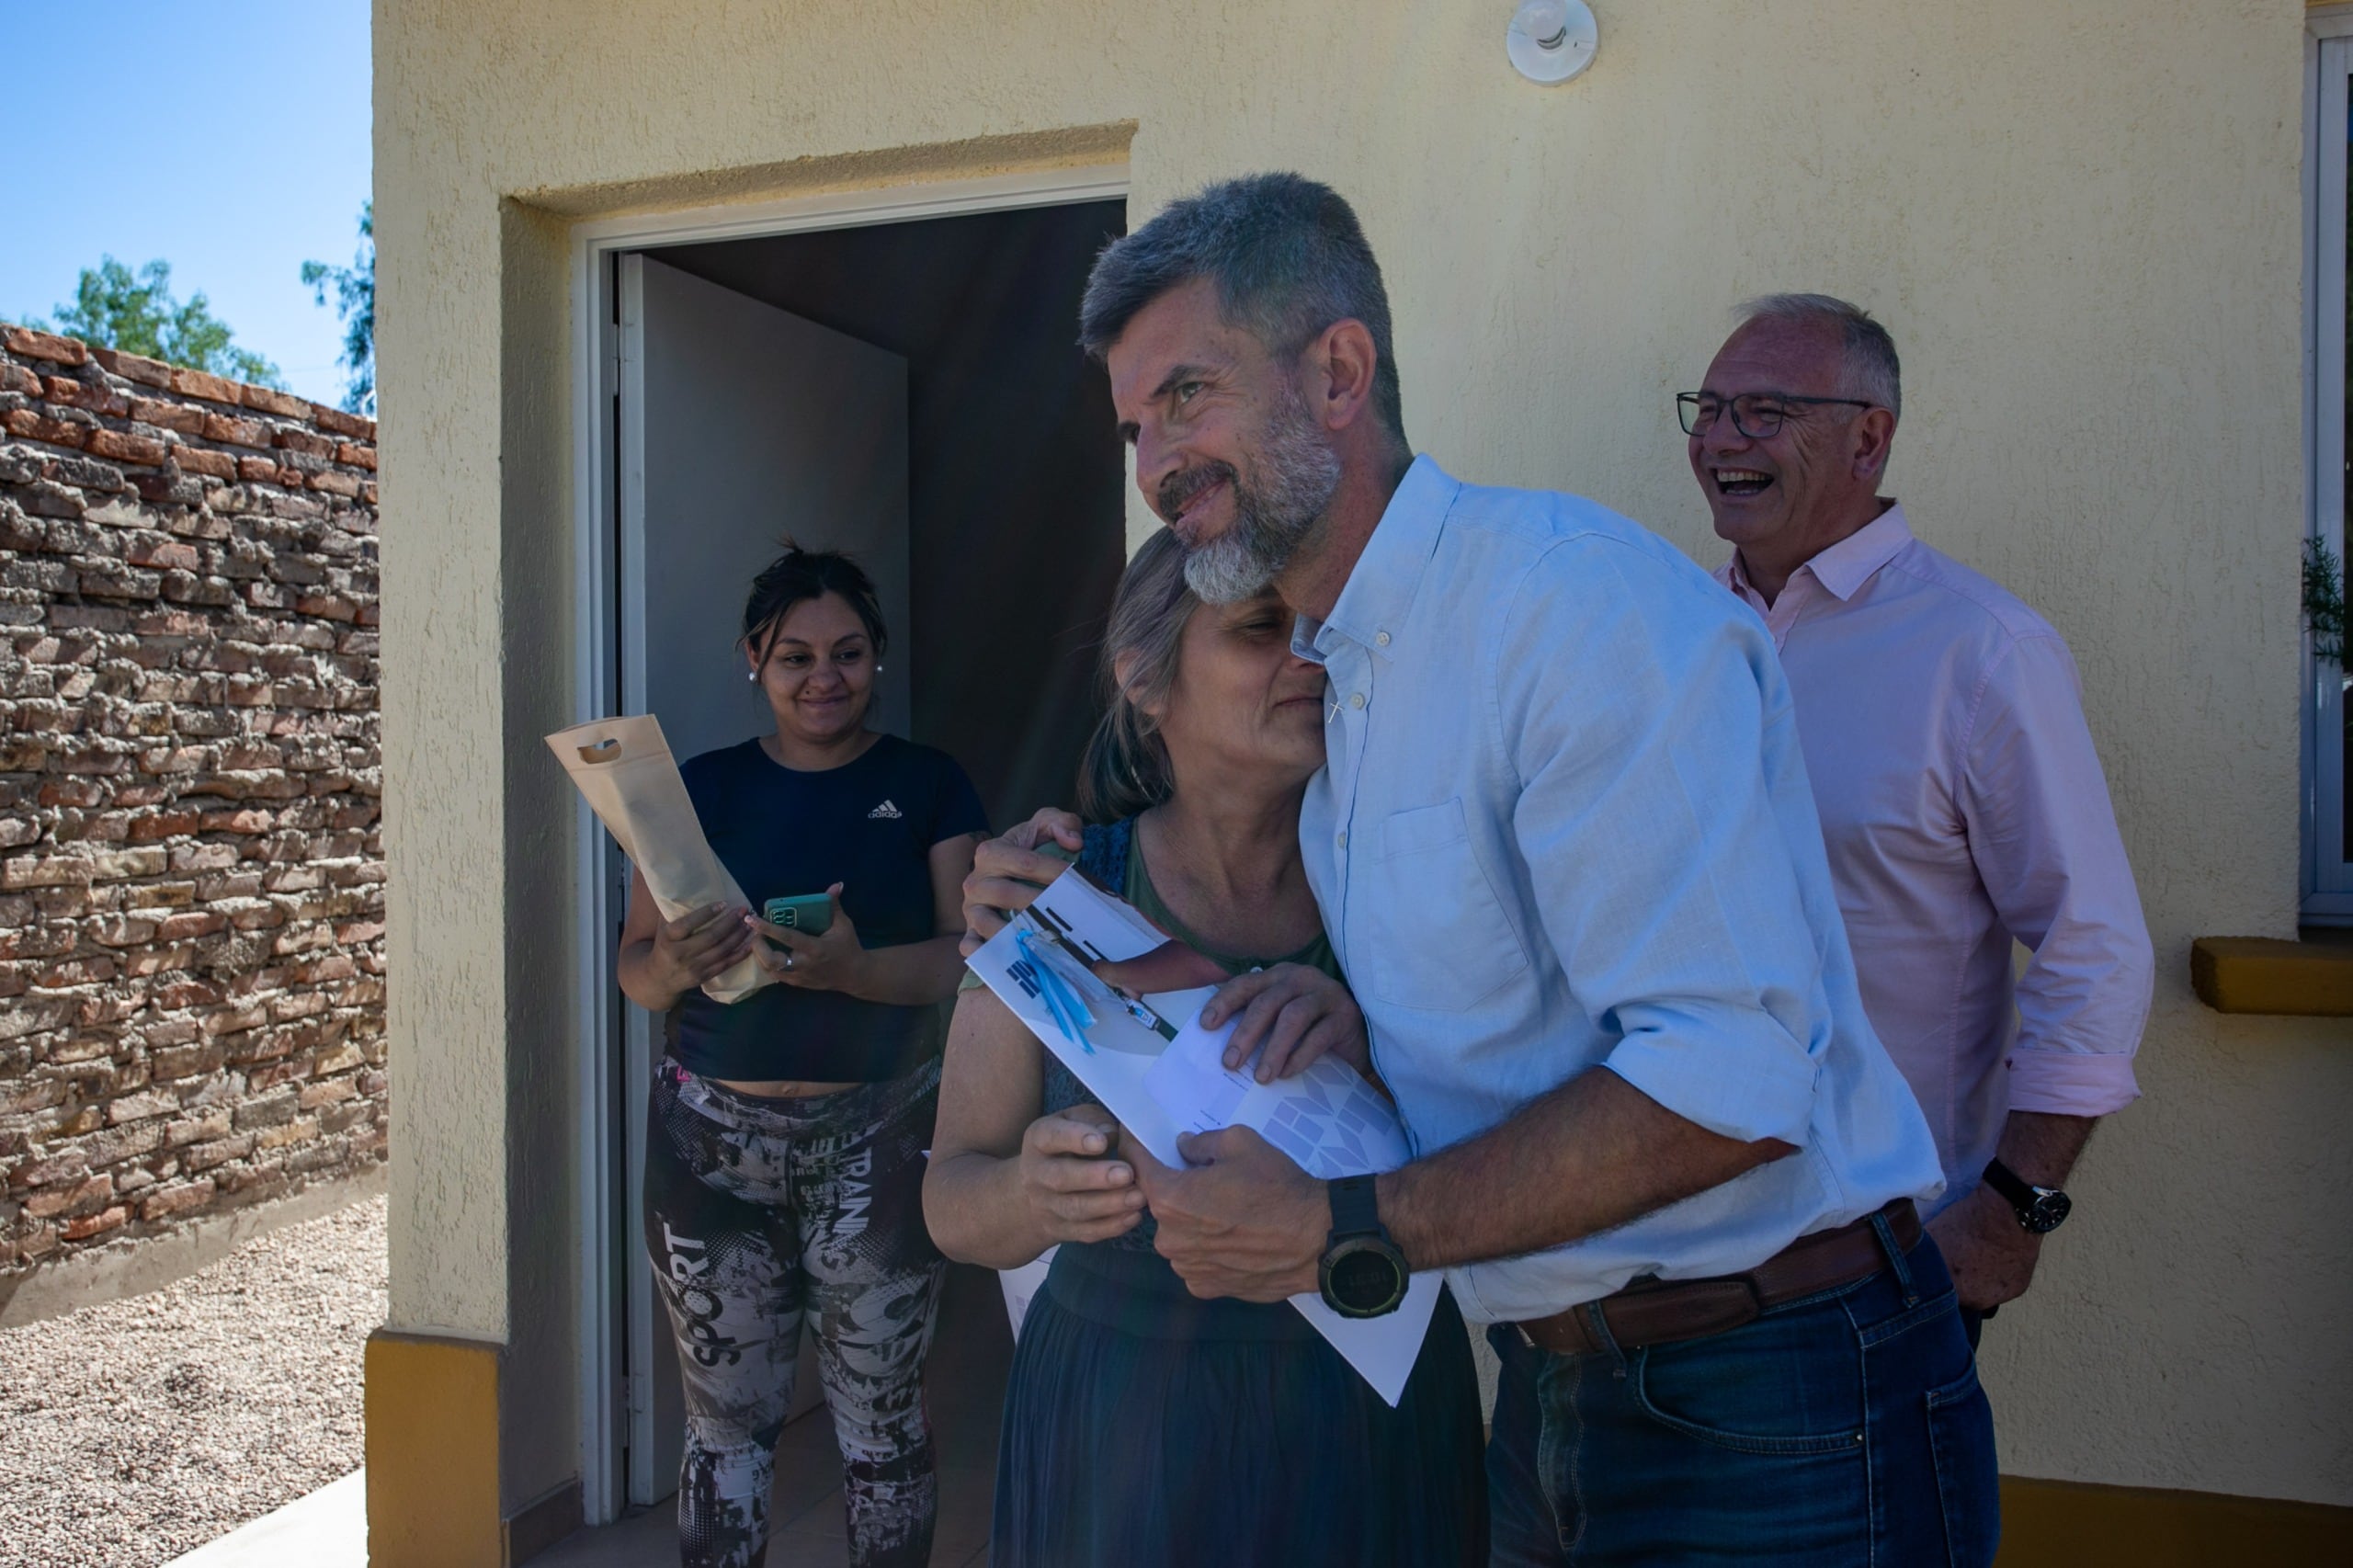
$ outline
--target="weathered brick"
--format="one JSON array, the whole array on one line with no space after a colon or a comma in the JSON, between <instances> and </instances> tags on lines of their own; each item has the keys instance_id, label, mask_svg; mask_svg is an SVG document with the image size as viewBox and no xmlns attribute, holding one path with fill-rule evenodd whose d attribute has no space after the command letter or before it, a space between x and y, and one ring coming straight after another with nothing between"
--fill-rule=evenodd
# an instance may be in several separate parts
<instances>
[{"instance_id":1,"label":"weathered brick","mask_svg":"<svg viewBox=\"0 0 2353 1568\"><path fill-rule=\"evenodd\" d=\"M222 479L232 479L239 476L239 460L230 454L182 445L172 449L172 460L183 472Z\"/></svg>"},{"instance_id":2,"label":"weathered brick","mask_svg":"<svg viewBox=\"0 0 2353 1568\"><path fill-rule=\"evenodd\" d=\"M202 434L207 440L252 448L267 449L270 444L270 427L259 421L218 415L207 415Z\"/></svg>"},{"instance_id":3,"label":"weathered brick","mask_svg":"<svg viewBox=\"0 0 2353 1568\"><path fill-rule=\"evenodd\" d=\"M282 426L274 432L275 446L289 450L325 458L332 458L337 450L338 441L297 427Z\"/></svg>"},{"instance_id":4,"label":"weathered brick","mask_svg":"<svg viewBox=\"0 0 2353 1568\"><path fill-rule=\"evenodd\" d=\"M242 403L241 384L229 380L194 369L176 367L171 371L171 389L180 394L233 406Z\"/></svg>"},{"instance_id":5,"label":"weathered brick","mask_svg":"<svg viewBox=\"0 0 2353 1568\"><path fill-rule=\"evenodd\" d=\"M93 857L90 862L93 880L103 881L157 875L168 869L168 853L161 847L141 847L104 852Z\"/></svg>"},{"instance_id":6,"label":"weathered brick","mask_svg":"<svg viewBox=\"0 0 2353 1568\"><path fill-rule=\"evenodd\" d=\"M183 1185L165 1187L146 1197L139 1206L142 1221L153 1221L196 1210L209 1204L215 1192L215 1182L207 1176Z\"/></svg>"},{"instance_id":7,"label":"weathered brick","mask_svg":"<svg viewBox=\"0 0 2353 1568\"><path fill-rule=\"evenodd\" d=\"M200 435L206 416L205 411L179 402L140 397L130 400L129 416L135 421L184 435Z\"/></svg>"},{"instance_id":8,"label":"weathered brick","mask_svg":"<svg viewBox=\"0 0 2353 1568\"><path fill-rule=\"evenodd\" d=\"M91 860L81 857L27 855L9 858L0 865L0 886L12 889L65 885L86 885L97 875Z\"/></svg>"},{"instance_id":9,"label":"weathered brick","mask_svg":"<svg viewBox=\"0 0 2353 1568\"><path fill-rule=\"evenodd\" d=\"M80 1180L63 1182L37 1190L24 1199L23 1212L38 1219L50 1219L90 1212L104 1208L116 1194L112 1174L101 1174Z\"/></svg>"},{"instance_id":10,"label":"weathered brick","mask_svg":"<svg viewBox=\"0 0 2353 1568\"><path fill-rule=\"evenodd\" d=\"M79 449L87 438L90 427L81 424L51 418L29 409L14 409L0 415L0 427L22 438L52 445Z\"/></svg>"},{"instance_id":11,"label":"weathered brick","mask_svg":"<svg viewBox=\"0 0 2353 1568\"><path fill-rule=\"evenodd\" d=\"M113 1099L107 1107L108 1123L114 1125L170 1114L181 1108L178 1096L169 1090L153 1089Z\"/></svg>"},{"instance_id":12,"label":"weathered brick","mask_svg":"<svg viewBox=\"0 0 2353 1568\"><path fill-rule=\"evenodd\" d=\"M337 446L335 460L346 465L358 467L372 472L377 469L376 448L371 444L358 444L345 441Z\"/></svg>"},{"instance_id":13,"label":"weathered brick","mask_svg":"<svg viewBox=\"0 0 2353 1568\"><path fill-rule=\"evenodd\" d=\"M77 340L28 328L10 325L0 328L0 339L11 352L28 358L77 366L85 363L87 357L85 346Z\"/></svg>"},{"instance_id":14,"label":"weathered brick","mask_svg":"<svg viewBox=\"0 0 2353 1568\"><path fill-rule=\"evenodd\" d=\"M90 431L85 445L85 449L98 456L145 466L159 467L165 462L167 449L161 439L103 428Z\"/></svg>"},{"instance_id":15,"label":"weathered brick","mask_svg":"<svg viewBox=\"0 0 2353 1568\"><path fill-rule=\"evenodd\" d=\"M90 350L92 358L107 370L124 379L162 389L169 389L174 367L163 361L118 349L94 347Z\"/></svg>"},{"instance_id":16,"label":"weathered brick","mask_svg":"<svg viewBox=\"0 0 2353 1568\"><path fill-rule=\"evenodd\" d=\"M156 811L132 819L129 836L133 843L151 843L196 832L203 814L188 807Z\"/></svg>"},{"instance_id":17,"label":"weathered brick","mask_svg":"<svg viewBox=\"0 0 2353 1568\"><path fill-rule=\"evenodd\" d=\"M41 392L49 401L104 416L121 417L130 413L130 402L101 382L85 382L66 377L51 376L41 385Z\"/></svg>"},{"instance_id":18,"label":"weathered brick","mask_svg":"<svg viewBox=\"0 0 2353 1568\"><path fill-rule=\"evenodd\" d=\"M306 401L290 394L248 384L241 389L243 405L248 408L283 417L308 420L312 415L312 406Z\"/></svg>"},{"instance_id":19,"label":"weathered brick","mask_svg":"<svg viewBox=\"0 0 2353 1568\"><path fill-rule=\"evenodd\" d=\"M362 482L352 475L330 470L311 474L307 481L312 489L346 497L357 497Z\"/></svg>"},{"instance_id":20,"label":"weathered brick","mask_svg":"<svg viewBox=\"0 0 2353 1568\"><path fill-rule=\"evenodd\" d=\"M119 1227L129 1220L128 1207L116 1206L102 1212L68 1222L60 1228L59 1234L66 1243L82 1241Z\"/></svg>"},{"instance_id":21,"label":"weathered brick","mask_svg":"<svg viewBox=\"0 0 2353 1568\"><path fill-rule=\"evenodd\" d=\"M315 1117L305 1117L260 1131L256 1135L256 1151L272 1150L309 1142L320 1135L320 1124Z\"/></svg>"}]
</instances>

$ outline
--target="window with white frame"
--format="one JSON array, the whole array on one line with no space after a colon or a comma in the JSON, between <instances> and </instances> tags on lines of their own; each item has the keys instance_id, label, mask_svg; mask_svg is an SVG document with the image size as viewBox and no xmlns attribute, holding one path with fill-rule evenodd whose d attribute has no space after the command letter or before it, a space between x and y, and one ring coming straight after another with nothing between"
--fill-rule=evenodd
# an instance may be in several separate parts
<instances>
[{"instance_id":1,"label":"window with white frame","mask_svg":"<svg viewBox=\"0 0 2353 1568\"><path fill-rule=\"evenodd\" d=\"M2308 321L2312 337L2311 512L2302 580L2307 625L2305 730L2306 916L2319 922L2353 923L2353 671L2348 671L2344 625L2349 460L2353 456L2352 355L2348 355L2348 293L2353 291L2347 244L2353 244L2353 182L2348 151L2353 140L2353 6L2314 20L2313 143L2309 150L2312 239Z\"/></svg>"}]
</instances>

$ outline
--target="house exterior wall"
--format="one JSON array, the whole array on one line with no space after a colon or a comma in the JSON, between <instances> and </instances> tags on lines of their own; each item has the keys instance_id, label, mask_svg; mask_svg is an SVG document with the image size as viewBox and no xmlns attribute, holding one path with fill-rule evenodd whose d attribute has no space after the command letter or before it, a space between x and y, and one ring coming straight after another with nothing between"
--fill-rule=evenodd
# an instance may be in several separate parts
<instances>
[{"instance_id":1,"label":"house exterior wall","mask_svg":"<svg viewBox=\"0 0 2353 1568\"><path fill-rule=\"evenodd\" d=\"M2292 935L2298 898L2303 9L2295 0L1995 0L1967 7L1892 6L1865 0L1603 2L1599 59L1577 84L1541 89L1514 76L1502 53L1508 0L1215 0L1163 8L1043 0L987 7L630 0L554 8L410 0L376 7L377 183L385 505L385 720L393 1062L392 1325L518 1346L565 1331L548 1311L573 1223L553 1167L569 1158L567 824L572 807L537 738L570 716L567 223L587 216L1125 157L1134 221L1214 176L1285 166L1329 180L1355 202L1387 272L1413 441L1461 476L1591 494L1712 562L1718 555L1668 403L1701 373L1739 299L1775 289L1824 290L1860 301L1892 324L1911 375L1891 483L1924 538L2018 590L2070 639L2161 959L2138 1103L2096 1138L2033 1294L1989 1325L1984 1359L2010 1473L2353 1505L2353 1162L2345 1157L2353 1065L2341 1021L2222 1017L2191 997L2187 949L2199 934ZM572 1462L569 1434L509 1441L508 1506L534 1497Z\"/></svg>"},{"instance_id":2,"label":"house exterior wall","mask_svg":"<svg viewBox=\"0 0 2353 1568\"><path fill-rule=\"evenodd\" d=\"M0 326L0 1322L51 1312L197 1267L262 1221L254 1210L311 1189L297 1210L380 1171L384 1152L383 869L379 843L374 422L277 392L15 326Z\"/></svg>"}]
</instances>

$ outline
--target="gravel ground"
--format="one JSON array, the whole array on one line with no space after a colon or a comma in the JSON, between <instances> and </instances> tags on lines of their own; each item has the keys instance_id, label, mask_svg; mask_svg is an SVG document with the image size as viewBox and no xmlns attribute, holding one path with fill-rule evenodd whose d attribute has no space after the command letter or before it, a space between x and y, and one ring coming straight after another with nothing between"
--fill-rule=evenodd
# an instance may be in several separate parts
<instances>
[{"instance_id":1,"label":"gravel ground","mask_svg":"<svg viewBox=\"0 0 2353 1568\"><path fill-rule=\"evenodd\" d=\"M254 1239L226 1258L166 1288L0 1332L0 1568L153 1568L356 1469L362 1463L362 1358L366 1336L386 1315L386 1201L381 1197Z\"/></svg>"}]
</instances>

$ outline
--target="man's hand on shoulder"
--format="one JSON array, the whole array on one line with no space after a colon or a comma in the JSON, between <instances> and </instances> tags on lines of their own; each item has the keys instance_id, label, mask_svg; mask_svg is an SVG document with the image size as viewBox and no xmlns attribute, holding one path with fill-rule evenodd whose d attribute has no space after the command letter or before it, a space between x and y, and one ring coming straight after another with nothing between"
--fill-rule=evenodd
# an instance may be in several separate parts
<instances>
[{"instance_id":1,"label":"man's hand on shoulder","mask_svg":"<svg viewBox=\"0 0 2353 1568\"><path fill-rule=\"evenodd\" d=\"M967 958L1004 926L1012 913L1028 907L1040 891L1069 867L1069 861L1040 851L1040 845L1054 844L1074 857L1083 846L1083 824L1074 813L1055 808L1042 808L1028 822L978 846L972 869L963 882L963 912L967 926L960 949Z\"/></svg>"}]
</instances>

